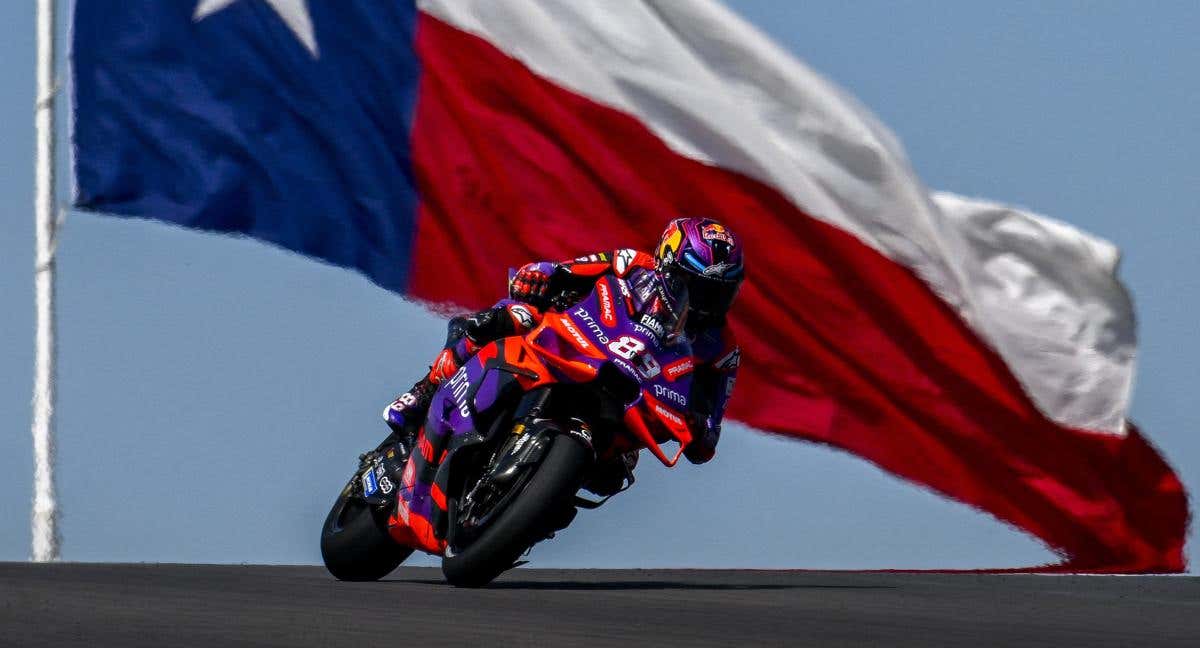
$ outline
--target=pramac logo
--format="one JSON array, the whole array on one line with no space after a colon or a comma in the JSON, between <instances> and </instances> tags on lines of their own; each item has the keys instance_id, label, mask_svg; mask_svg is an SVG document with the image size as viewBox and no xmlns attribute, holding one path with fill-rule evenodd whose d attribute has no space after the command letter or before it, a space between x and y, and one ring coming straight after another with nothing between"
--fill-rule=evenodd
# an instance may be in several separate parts
<instances>
[{"instance_id":1,"label":"pramac logo","mask_svg":"<svg viewBox=\"0 0 1200 648\"><path fill-rule=\"evenodd\" d=\"M684 375L689 373L694 369L693 357L689 356L671 363L664 367L663 374L668 380L673 381Z\"/></svg>"},{"instance_id":2,"label":"pramac logo","mask_svg":"<svg viewBox=\"0 0 1200 648\"><path fill-rule=\"evenodd\" d=\"M611 289L606 281L601 281L596 284L596 289L598 297L600 309L600 318L604 325L613 328L616 324L614 306Z\"/></svg>"}]
</instances>

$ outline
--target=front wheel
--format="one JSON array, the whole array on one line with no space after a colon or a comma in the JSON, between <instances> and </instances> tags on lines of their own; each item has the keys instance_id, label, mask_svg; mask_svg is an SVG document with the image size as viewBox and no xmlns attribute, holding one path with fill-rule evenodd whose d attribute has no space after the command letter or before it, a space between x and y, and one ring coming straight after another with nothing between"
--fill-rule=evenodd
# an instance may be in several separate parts
<instances>
[{"instance_id":1,"label":"front wheel","mask_svg":"<svg viewBox=\"0 0 1200 648\"><path fill-rule=\"evenodd\" d=\"M383 578L394 570L412 553L413 549L397 544L386 531L386 524L367 502L351 495L349 485L338 498L328 515L322 528L320 544L322 558L327 569L335 578L345 581L373 581Z\"/></svg>"},{"instance_id":2,"label":"front wheel","mask_svg":"<svg viewBox=\"0 0 1200 648\"><path fill-rule=\"evenodd\" d=\"M442 572L450 584L461 587L479 587L487 584L513 565L528 548L555 527L555 521L562 519L564 510L574 511L572 499L580 485L581 478L591 458L590 450L577 441L563 435L556 435L552 440L550 448L521 492L475 540L455 553L448 551L442 562Z\"/></svg>"}]
</instances>

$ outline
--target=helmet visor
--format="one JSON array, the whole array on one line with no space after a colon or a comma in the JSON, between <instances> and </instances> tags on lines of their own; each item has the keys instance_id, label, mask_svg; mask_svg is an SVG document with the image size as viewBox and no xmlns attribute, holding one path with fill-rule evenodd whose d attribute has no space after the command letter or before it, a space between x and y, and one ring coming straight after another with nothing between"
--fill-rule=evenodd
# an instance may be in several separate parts
<instances>
[{"instance_id":1,"label":"helmet visor","mask_svg":"<svg viewBox=\"0 0 1200 648\"><path fill-rule=\"evenodd\" d=\"M740 280L725 281L692 275L688 290L690 309L697 314L707 317L722 318L730 309L740 289Z\"/></svg>"}]
</instances>

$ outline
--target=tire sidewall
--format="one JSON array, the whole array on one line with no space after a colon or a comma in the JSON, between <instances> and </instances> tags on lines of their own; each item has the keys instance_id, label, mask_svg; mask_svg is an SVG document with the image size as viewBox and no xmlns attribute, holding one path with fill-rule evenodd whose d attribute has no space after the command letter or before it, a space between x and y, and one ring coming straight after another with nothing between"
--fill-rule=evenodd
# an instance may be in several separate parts
<instances>
[{"instance_id":1,"label":"tire sidewall","mask_svg":"<svg viewBox=\"0 0 1200 648\"><path fill-rule=\"evenodd\" d=\"M541 526L550 515L564 506L572 506L571 500L578 489L586 466L591 459L591 451L580 442L564 434L555 434L548 451L523 489L497 518L474 542L459 553L442 558L442 572L451 584L464 587L478 587L486 584L511 567L522 554L535 542L540 539Z\"/></svg>"}]
</instances>

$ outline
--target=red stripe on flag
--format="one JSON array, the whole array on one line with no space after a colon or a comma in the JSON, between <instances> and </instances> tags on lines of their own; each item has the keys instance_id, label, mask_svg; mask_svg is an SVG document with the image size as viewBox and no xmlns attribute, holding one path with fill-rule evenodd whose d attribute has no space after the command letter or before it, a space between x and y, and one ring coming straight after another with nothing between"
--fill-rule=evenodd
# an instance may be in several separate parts
<instances>
[{"instance_id":1,"label":"red stripe on flag","mask_svg":"<svg viewBox=\"0 0 1200 648\"><path fill-rule=\"evenodd\" d=\"M478 307L493 302L504 290L505 269L533 259L557 259L633 245L649 248L668 219L683 214L717 217L735 229L746 241L748 278L732 322L743 348L743 365L730 416L759 429L829 444L861 456L890 472L988 512L1039 537L1064 557L1063 570L1133 572L1182 570L1187 513L1185 492L1171 468L1135 429L1125 438L1063 428L1039 414L1000 357L915 275L842 230L809 217L768 185L675 154L639 121L566 90L538 76L485 41L422 14L416 41L424 65L413 135L414 163L422 199L410 292L419 299Z\"/></svg>"}]
</instances>

